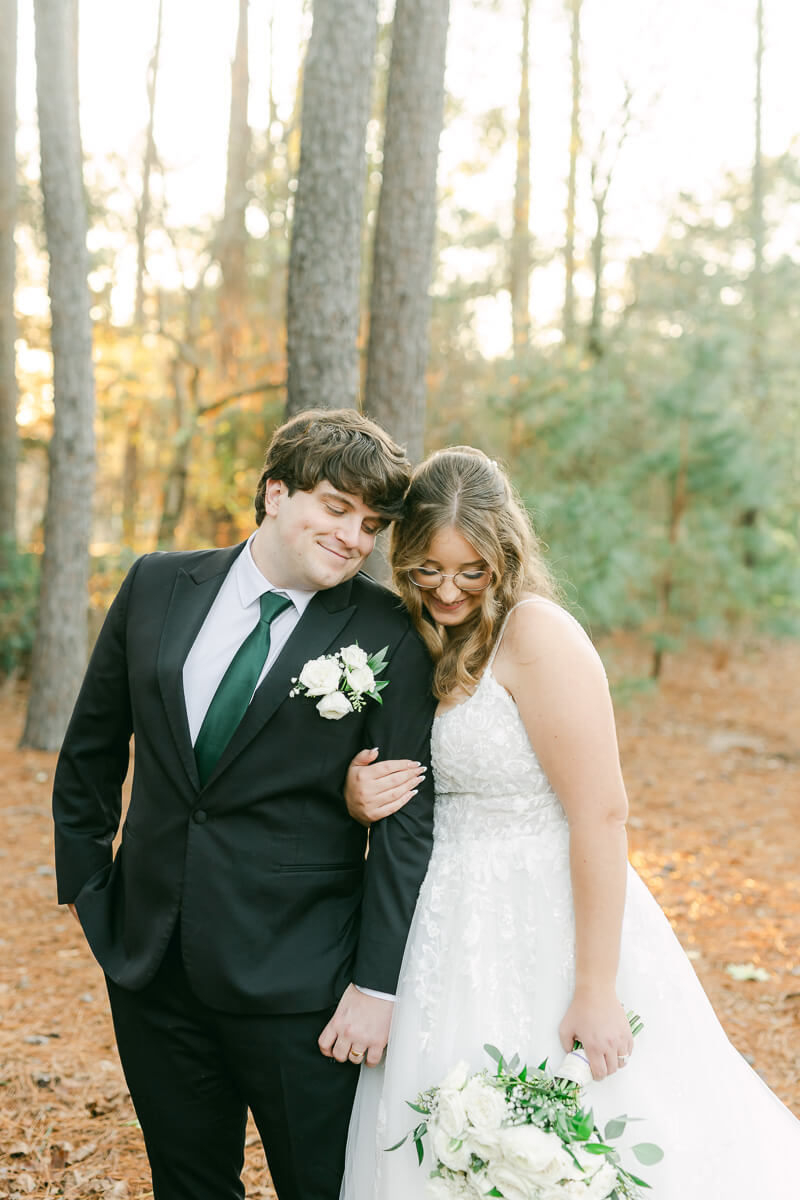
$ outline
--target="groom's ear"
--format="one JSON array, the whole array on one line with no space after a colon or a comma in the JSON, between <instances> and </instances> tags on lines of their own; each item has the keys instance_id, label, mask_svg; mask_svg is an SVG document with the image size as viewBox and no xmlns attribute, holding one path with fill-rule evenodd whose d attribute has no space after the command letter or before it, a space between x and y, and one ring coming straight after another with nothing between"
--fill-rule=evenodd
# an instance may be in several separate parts
<instances>
[{"instance_id":1,"label":"groom's ear","mask_svg":"<svg viewBox=\"0 0 800 1200\"><path fill-rule=\"evenodd\" d=\"M265 516L276 516L282 502L289 494L288 488L285 482L281 480L268 479L265 484L264 497L264 504Z\"/></svg>"}]
</instances>

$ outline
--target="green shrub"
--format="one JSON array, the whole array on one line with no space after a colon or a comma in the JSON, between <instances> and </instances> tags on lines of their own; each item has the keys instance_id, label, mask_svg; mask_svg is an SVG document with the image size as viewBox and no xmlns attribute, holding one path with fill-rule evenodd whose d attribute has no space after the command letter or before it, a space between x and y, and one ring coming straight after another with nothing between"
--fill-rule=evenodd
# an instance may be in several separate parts
<instances>
[{"instance_id":1,"label":"green shrub","mask_svg":"<svg viewBox=\"0 0 800 1200\"><path fill-rule=\"evenodd\" d=\"M4 546L0 550L0 676L7 676L13 673L27 675L34 641L39 581L39 561L35 554L21 553L12 547Z\"/></svg>"}]
</instances>

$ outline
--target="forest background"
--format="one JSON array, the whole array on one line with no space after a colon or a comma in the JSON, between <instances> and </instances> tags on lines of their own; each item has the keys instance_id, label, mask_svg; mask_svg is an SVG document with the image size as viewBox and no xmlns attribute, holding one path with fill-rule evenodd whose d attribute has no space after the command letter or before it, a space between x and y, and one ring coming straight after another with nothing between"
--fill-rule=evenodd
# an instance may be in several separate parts
<instances>
[{"instance_id":1,"label":"forest background","mask_svg":"<svg viewBox=\"0 0 800 1200\"><path fill-rule=\"evenodd\" d=\"M632 805L630 858L672 921L733 1041L796 1112L800 1103L797 818L800 556L797 496L800 471L800 100L795 81L800 12L791 0L289 0L0 0L0 870L0 1196L151 1196L140 1136L118 1064L96 967L71 916L55 906L49 797L55 756L95 632L127 566L143 551L233 543L252 529L252 495L267 438L284 415L312 405L362 405L408 445L414 459L444 444L473 442L507 465L547 545L567 602L599 642L618 701L620 741ZM249 1196L272 1197L252 1129L246 1170Z\"/></svg>"},{"instance_id":2,"label":"forest background","mask_svg":"<svg viewBox=\"0 0 800 1200\"><path fill-rule=\"evenodd\" d=\"M251 528L251 496L265 442L285 413L316 405L360 404L408 445L413 457L447 443L472 442L506 463L546 542L569 603L595 634L632 628L652 645L651 675L686 636L719 637L742 625L790 635L800 629L798 317L800 178L791 55L799 20L788 0L658 4L651 0L400 0L288 0L199 6L175 0L112 7L89 0L76 4L38 0L20 5L18 32L4 47L3 156L17 168L2 194L2 435L0 668L33 675L25 741L44 748L57 746L87 651L81 616L88 586L94 629L128 564L144 550L235 542ZM4 29L17 20L16 0L2 0Z\"/></svg>"}]
</instances>

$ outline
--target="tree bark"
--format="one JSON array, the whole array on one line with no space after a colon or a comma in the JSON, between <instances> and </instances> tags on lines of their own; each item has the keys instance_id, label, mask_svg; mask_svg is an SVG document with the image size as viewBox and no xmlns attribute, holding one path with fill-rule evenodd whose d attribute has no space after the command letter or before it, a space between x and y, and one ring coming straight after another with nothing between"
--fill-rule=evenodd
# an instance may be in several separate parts
<instances>
[{"instance_id":1,"label":"tree bark","mask_svg":"<svg viewBox=\"0 0 800 1200\"><path fill-rule=\"evenodd\" d=\"M235 56L233 61L224 214L219 233L218 258L222 274L222 283L220 291L221 355L223 365L227 370L236 369L236 334L241 322L246 286L246 262L247 234L245 217L248 201L249 163L251 138L248 117L249 73L248 54L248 0L239 0L239 21Z\"/></svg>"},{"instance_id":2,"label":"tree bark","mask_svg":"<svg viewBox=\"0 0 800 1200\"><path fill-rule=\"evenodd\" d=\"M565 343L570 344L574 339L575 331L574 290L575 260L575 229L577 162L581 143L580 126L581 75L580 52L580 21L582 0L569 0L571 35L571 66L572 96L566 217L565 254L565 292L563 330Z\"/></svg>"},{"instance_id":3,"label":"tree bark","mask_svg":"<svg viewBox=\"0 0 800 1200\"><path fill-rule=\"evenodd\" d=\"M301 151L290 252L287 317L288 387L287 416L315 406L331 407L356 406L359 392L359 292L365 168L365 145L377 27L377 0L315 0L313 25L305 65L303 90Z\"/></svg>"},{"instance_id":4,"label":"tree bark","mask_svg":"<svg viewBox=\"0 0 800 1200\"><path fill-rule=\"evenodd\" d=\"M0 0L0 28L4 31L0 40L0 567L6 550L16 547L16 483L18 443L16 422L17 392L15 365L15 348L16 326L14 303L15 279L15 253L14 232L17 204L17 179L15 146L16 126L16 87L17 0Z\"/></svg>"},{"instance_id":5,"label":"tree bark","mask_svg":"<svg viewBox=\"0 0 800 1200\"><path fill-rule=\"evenodd\" d=\"M607 166L603 166L607 141L605 129L602 133L596 155L591 162L591 189L596 221L596 228L591 247L591 256L594 285L592 307L587 339L587 349L597 358L601 357L605 349L602 330L603 318L603 295L602 280L605 258L605 221L608 198L620 154L627 138L631 122L632 88L625 84L625 99L621 109L619 133L615 144L609 156Z\"/></svg>"},{"instance_id":6,"label":"tree bark","mask_svg":"<svg viewBox=\"0 0 800 1200\"><path fill-rule=\"evenodd\" d=\"M428 356L429 292L436 222L436 182L439 142L443 119L445 62L450 0L397 0L393 28L383 158L383 174L374 246L369 345L364 407L404 445L413 461L422 456L425 410L425 370Z\"/></svg>"},{"instance_id":7,"label":"tree bark","mask_svg":"<svg viewBox=\"0 0 800 1200\"><path fill-rule=\"evenodd\" d=\"M144 323L144 278L146 271L146 239L151 205L150 190L150 180L153 167L156 161L154 130L156 91L158 78L162 29L163 0L159 0L156 39L147 75L147 92L149 113L142 173L142 195L137 217L136 233L137 245L137 261L134 324L138 330Z\"/></svg>"},{"instance_id":8,"label":"tree bark","mask_svg":"<svg viewBox=\"0 0 800 1200\"><path fill-rule=\"evenodd\" d=\"M37 88L45 226L50 266L49 281L54 372L54 426L49 450L50 466L40 598L28 712L21 744L47 750L58 749L85 668L88 646L87 603L94 462L94 391L86 241L87 224L78 111L77 0L34 0Z\"/></svg>"},{"instance_id":9,"label":"tree bark","mask_svg":"<svg viewBox=\"0 0 800 1200\"><path fill-rule=\"evenodd\" d=\"M530 210L530 96L529 63L530 19L531 0L522 0L522 30L521 75L517 137L517 155L510 265L510 292L514 357L518 358L527 349L530 333L530 279L531 265Z\"/></svg>"},{"instance_id":10,"label":"tree bark","mask_svg":"<svg viewBox=\"0 0 800 1200\"><path fill-rule=\"evenodd\" d=\"M762 141L764 30L764 13L763 0L757 0L756 8L755 103L754 155L752 174L751 224L753 248L753 265L750 283L752 319L751 360L754 393L759 410L763 408L767 393L767 380L764 365L765 328L763 294L765 228L764 209L764 171Z\"/></svg>"}]
</instances>

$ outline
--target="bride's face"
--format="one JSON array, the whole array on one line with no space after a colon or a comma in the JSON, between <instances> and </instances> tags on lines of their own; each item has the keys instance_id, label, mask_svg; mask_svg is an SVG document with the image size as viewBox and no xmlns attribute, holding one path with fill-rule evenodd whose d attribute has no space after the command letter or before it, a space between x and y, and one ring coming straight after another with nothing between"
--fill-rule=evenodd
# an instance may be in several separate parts
<instances>
[{"instance_id":1,"label":"bride's face","mask_svg":"<svg viewBox=\"0 0 800 1200\"><path fill-rule=\"evenodd\" d=\"M418 580L424 582L437 580L437 573L444 576L435 588L420 588L423 603L436 623L447 626L458 626L481 606L482 591L469 591L457 585L461 583L468 587L485 585L489 571L488 565L477 550L454 527L437 532L430 544L424 562L420 563L415 575ZM454 576L459 576L457 584Z\"/></svg>"}]
</instances>

